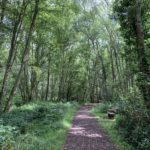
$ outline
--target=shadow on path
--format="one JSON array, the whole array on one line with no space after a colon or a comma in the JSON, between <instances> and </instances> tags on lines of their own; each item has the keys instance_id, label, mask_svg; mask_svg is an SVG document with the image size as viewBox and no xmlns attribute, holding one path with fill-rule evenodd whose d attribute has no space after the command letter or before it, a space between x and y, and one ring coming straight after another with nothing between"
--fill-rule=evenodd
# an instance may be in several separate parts
<instances>
[{"instance_id":1,"label":"shadow on path","mask_svg":"<svg viewBox=\"0 0 150 150\"><path fill-rule=\"evenodd\" d=\"M87 105L83 106L77 111L77 112L73 120L73 124L71 128L69 129L65 146L64 145L64 150L116 150L116 149L113 144L109 141L109 139L102 129L99 126L97 122L96 117L92 117L94 116L90 115L90 111L93 106Z\"/></svg>"}]
</instances>

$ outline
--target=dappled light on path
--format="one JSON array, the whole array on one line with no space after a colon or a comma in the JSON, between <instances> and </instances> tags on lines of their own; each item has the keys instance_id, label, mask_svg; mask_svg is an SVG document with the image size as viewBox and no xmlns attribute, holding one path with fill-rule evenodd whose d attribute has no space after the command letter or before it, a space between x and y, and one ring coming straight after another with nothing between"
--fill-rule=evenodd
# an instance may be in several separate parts
<instances>
[{"instance_id":1,"label":"dappled light on path","mask_svg":"<svg viewBox=\"0 0 150 150\"><path fill-rule=\"evenodd\" d=\"M64 150L116 150L114 146L111 143L108 138L103 131L99 126L96 120L96 117L92 117L94 116L90 115L90 111L92 107L93 106L84 106L79 109L74 118L72 127L69 129L67 138Z\"/></svg>"}]
</instances>

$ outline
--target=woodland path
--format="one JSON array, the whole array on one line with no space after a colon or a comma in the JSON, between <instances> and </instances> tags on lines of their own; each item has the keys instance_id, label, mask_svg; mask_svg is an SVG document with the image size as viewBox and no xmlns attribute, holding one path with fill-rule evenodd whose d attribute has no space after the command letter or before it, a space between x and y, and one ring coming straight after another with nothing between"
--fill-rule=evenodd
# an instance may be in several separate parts
<instances>
[{"instance_id":1,"label":"woodland path","mask_svg":"<svg viewBox=\"0 0 150 150\"><path fill-rule=\"evenodd\" d=\"M105 133L99 126L97 121L95 117L93 117L90 113L90 111L93 106L91 105L85 105L80 108L75 115L75 118L74 116L72 127L69 129L65 146L64 145L64 150L116 150L116 149L112 143L110 141L108 137Z\"/></svg>"}]
</instances>

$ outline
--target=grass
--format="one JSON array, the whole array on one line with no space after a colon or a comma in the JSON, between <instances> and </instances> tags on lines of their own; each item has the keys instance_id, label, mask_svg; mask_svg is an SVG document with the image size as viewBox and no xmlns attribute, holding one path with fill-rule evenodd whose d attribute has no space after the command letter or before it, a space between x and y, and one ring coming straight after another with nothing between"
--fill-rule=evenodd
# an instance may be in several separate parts
<instances>
[{"instance_id":1,"label":"grass","mask_svg":"<svg viewBox=\"0 0 150 150\"><path fill-rule=\"evenodd\" d=\"M117 148L119 150L133 150L133 148L123 140L123 139L116 128L115 129L116 119L112 119L112 120L107 118L107 114L104 110L103 112L104 108L105 107L105 109L108 105L107 103L106 106L104 106L106 104L100 104L98 105L92 109L91 113L98 118L98 122L99 124L104 130L108 135L109 136L111 141L112 141Z\"/></svg>"},{"instance_id":2,"label":"grass","mask_svg":"<svg viewBox=\"0 0 150 150\"><path fill-rule=\"evenodd\" d=\"M31 111L38 108L38 107L42 105L42 108L46 109L50 110L50 117L47 118L47 114L42 116L42 118L38 118L33 120L32 121L27 123L25 129L26 127L26 132L27 133L18 135L14 140L7 138L7 139L3 145L3 150L52 150L61 150L63 147L65 143L68 128L71 126L71 123L75 112L78 107L76 104L72 104L68 103L64 104L57 104L47 103L46 105L42 103L32 103L21 107L22 112L23 111L27 111L27 109ZM62 114L61 118L57 118L57 115L59 115ZM33 117L35 112L33 111ZM25 116L27 117L27 113ZM34 115L38 117L40 116Z\"/></svg>"},{"instance_id":3,"label":"grass","mask_svg":"<svg viewBox=\"0 0 150 150\"><path fill-rule=\"evenodd\" d=\"M35 146L33 143L37 143L37 147L33 147L35 148L33 149L53 150L58 150L62 149L63 146L66 138L67 130L71 125L72 117L75 111L75 109L73 109L69 108L69 109L65 115L63 120L59 123L60 128L56 130L52 128L48 125L44 125L39 122L40 123L33 124L29 131L29 132L33 133L31 137L32 139L31 145L33 144ZM24 145L25 147L26 149L26 145ZM35 135L33 134L36 133ZM27 143L28 145L28 142ZM21 145L22 147L22 144ZM21 147L20 148L21 150Z\"/></svg>"}]
</instances>

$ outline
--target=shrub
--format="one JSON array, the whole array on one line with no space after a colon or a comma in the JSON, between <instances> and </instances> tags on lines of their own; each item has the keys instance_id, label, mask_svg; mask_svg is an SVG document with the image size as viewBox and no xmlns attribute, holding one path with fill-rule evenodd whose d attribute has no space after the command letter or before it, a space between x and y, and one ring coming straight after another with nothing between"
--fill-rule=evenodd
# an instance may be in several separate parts
<instances>
[{"instance_id":1,"label":"shrub","mask_svg":"<svg viewBox=\"0 0 150 150\"><path fill-rule=\"evenodd\" d=\"M103 103L98 105L94 108L95 110L93 111L96 111L98 113L107 113L108 109L110 109L113 105L110 103Z\"/></svg>"},{"instance_id":2,"label":"shrub","mask_svg":"<svg viewBox=\"0 0 150 150\"><path fill-rule=\"evenodd\" d=\"M51 131L55 132L56 131L60 129L60 130L64 127L62 122L60 122L64 119L66 112L71 109L69 108L73 108L77 107L77 103L64 103L66 104L61 103L57 103L55 104L47 102L38 102L34 103L30 103L16 108L10 112L4 114L0 116L1 123L2 125L0 128L0 137L1 145L0 149L3 148L3 150L15 150L17 145L22 147L16 149L19 149L25 150L27 149L26 145L30 149L38 149L38 144L34 142L34 144L31 142L36 141L37 141L35 138L42 136L46 134ZM1 134L1 130L4 131L5 134ZM18 133L15 137L14 133L16 132ZM10 129L9 131L8 129L9 127ZM6 131L8 130L8 134ZM43 149L43 147L40 148ZM6 139L8 140L3 140Z\"/></svg>"},{"instance_id":3,"label":"shrub","mask_svg":"<svg viewBox=\"0 0 150 150\"><path fill-rule=\"evenodd\" d=\"M149 150L150 148L150 118L149 120L150 114L148 110L147 110L141 97L138 93L130 93L126 99L124 99L123 104L124 107L120 110L120 114L117 118L116 123L116 127L119 128L120 133L123 135L126 140L136 148L136 150Z\"/></svg>"},{"instance_id":4,"label":"shrub","mask_svg":"<svg viewBox=\"0 0 150 150\"><path fill-rule=\"evenodd\" d=\"M0 125L0 148L4 150L12 149L12 147L14 147L15 142L15 138L18 134L19 136L19 130L17 128L10 126L8 126Z\"/></svg>"},{"instance_id":5,"label":"shrub","mask_svg":"<svg viewBox=\"0 0 150 150\"><path fill-rule=\"evenodd\" d=\"M1 120L3 120L3 125L9 125L18 128L22 134L26 133L26 129L29 123L31 123L34 121L40 121L41 123L48 124L53 127L53 126L56 127L56 125L52 125L58 122L63 119L63 117L65 113L66 112L68 107L72 106L72 104L70 103L65 104L61 103L54 104L50 103L42 103L40 102L35 105L34 103L28 104L16 109L9 113L6 113L0 116Z\"/></svg>"}]
</instances>

